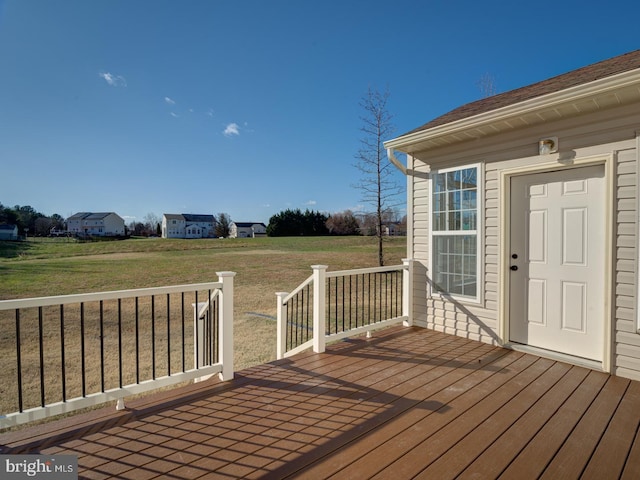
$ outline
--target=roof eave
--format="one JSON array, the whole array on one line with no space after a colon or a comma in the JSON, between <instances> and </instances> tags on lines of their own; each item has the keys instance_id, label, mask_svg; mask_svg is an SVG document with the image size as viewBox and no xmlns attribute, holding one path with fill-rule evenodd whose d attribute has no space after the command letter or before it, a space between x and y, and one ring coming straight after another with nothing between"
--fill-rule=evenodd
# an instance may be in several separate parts
<instances>
[{"instance_id":1,"label":"roof eave","mask_svg":"<svg viewBox=\"0 0 640 480\"><path fill-rule=\"evenodd\" d=\"M635 69L591 82L579 85L537 97L459 120L401 136L383 143L386 148L412 155L436 147L438 139L445 140L448 145L488 135L489 133L479 133L479 129L492 130L492 126L500 125L541 112L577 103L611 94L632 87L637 89L635 101L640 100L640 69ZM580 115L580 111L576 109L575 115Z\"/></svg>"}]
</instances>

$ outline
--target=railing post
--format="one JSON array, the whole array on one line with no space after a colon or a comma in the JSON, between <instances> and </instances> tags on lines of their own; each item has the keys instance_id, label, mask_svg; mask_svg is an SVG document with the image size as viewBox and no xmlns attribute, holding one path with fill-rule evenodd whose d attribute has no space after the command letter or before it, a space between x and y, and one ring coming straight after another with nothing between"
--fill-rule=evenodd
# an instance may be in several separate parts
<instances>
[{"instance_id":1,"label":"railing post","mask_svg":"<svg viewBox=\"0 0 640 480\"><path fill-rule=\"evenodd\" d=\"M288 295L288 292L276 292L277 300L277 359L283 359L286 352L286 338L287 316L287 306L284 302L284 298Z\"/></svg>"},{"instance_id":2,"label":"railing post","mask_svg":"<svg viewBox=\"0 0 640 480\"><path fill-rule=\"evenodd\" d=\"M323 353L325 349L326 340L325 336L326 332L326 323L325 319L326 313L326 269L329 267L325 265L312 265L313 273L313 351L316 353Z\"/></svg>"},{"instance_id":3,"label":"railing post","mask_svg":"<svg viewBox=\"0 0 640 480\"><path fill-rule=\"evenodd\" d=\"M222 372L218 375L222 381L232 380L234 376L234 366L233 333L234 311L234 282L235 272L216 272L222 285L222 294L219 299L219 361L222 365Z\"/></svg>"},{"instance_id":4,"label":"railing post","mask_svg":"<svg viewBox=\"0 0 640 480\"><path fill-rule=\"evenodd\" d=\"M403 322L404 326L413 326L413 303L412 299L413 293L413 259L408 259L402 259L404 268L403 269L403 280L402 303L402 315L408 318Z\"/></svg>"}]
</instances>

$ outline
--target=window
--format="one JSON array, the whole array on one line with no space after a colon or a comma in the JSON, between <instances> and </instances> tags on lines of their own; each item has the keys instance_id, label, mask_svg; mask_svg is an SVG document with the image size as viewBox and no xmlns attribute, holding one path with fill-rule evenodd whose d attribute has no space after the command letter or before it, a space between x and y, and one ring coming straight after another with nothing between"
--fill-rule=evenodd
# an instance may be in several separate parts
<instances>
[{"instance_id":1,"label":"window","mask_svg":"<svg viewBox=\"0 0 640 480\"><path fill-rule=\"evenodd\" d=\"M479 222L478 195L479 183L478 178L479 166L472 166L453 170L443 170L433 173L431 185L432 191L432 271L433 291L477 299L479 294L477 286L478 260L478 238Z\"/></svg>"}]
</instances>

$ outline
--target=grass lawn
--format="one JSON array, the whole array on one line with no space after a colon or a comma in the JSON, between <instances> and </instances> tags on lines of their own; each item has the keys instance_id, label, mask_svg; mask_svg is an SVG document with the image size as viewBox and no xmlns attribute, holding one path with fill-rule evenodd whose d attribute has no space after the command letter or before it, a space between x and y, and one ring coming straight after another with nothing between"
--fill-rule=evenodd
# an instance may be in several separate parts
<instances>
[{"instance_id":1,"label":"grass lawn","mask_svg":"<svg viewBox=\"0 0 640 480\"><path fill-rule=\"evenodd\" d=\"M196 283L217 281L216 271L233 271L237 273L235 280L235 368L240 369L275 359L276 343L276 292L292 290L311 274L311 265L324 264L329 266L329 271L377 266L376 239L371 237L286 237L282 238L187 240L165 239L133 239L109 242L81 243L66 239L36 239L21 243L0 242L0 299L24 298ZM385 243L385 262L390 265L399 264L406 255L406 238L390 238Z\"/></svg>"}]
</instances>

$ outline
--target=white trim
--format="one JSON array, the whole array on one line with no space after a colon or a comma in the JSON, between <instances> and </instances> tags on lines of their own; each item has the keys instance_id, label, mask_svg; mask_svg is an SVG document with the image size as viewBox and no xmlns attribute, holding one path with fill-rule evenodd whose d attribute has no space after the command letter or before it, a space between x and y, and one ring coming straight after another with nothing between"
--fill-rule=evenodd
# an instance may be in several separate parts
<instances>
[{"instance_id":1,"label":"white trim","mask_svg":"<svg viewBox=\"0 0 640 480\"><path fill-rule=\"evenodd\" d=\"M605 371L603 367L603 362L588 359L580 357L573 356L559 352L523 344L509 342L504 345L504 347L516 351L535 355L541 357L587 368L599 371Z\"/></svg>"},{"instance_id":2,"label":"white trim","mask_svg":"<svg viewBox=\"0 0 640 480\"><path fill-rule=\"evenodd\" d=\"M614 288L614 282L613 268L615 264L613 254L613 248L615 244L613 223L615 218L613 210L615 203L615 189L614 154L605 154L580 158L567 162L559 163L559 155L552 155L550 160L557 160L535 165L531 165L501 170L499 174L499 203L501 212L500 217L500 245L498 272L498 286L499 298L503 298L498 311L498 334L503 347L512 348L516 344L512 344L509 339L509 308L510 304L509 287L509 265L510 231L509 227L510 217L511 194L510 189L511 178L515 176L534 174L597 165L604 165L605 183L605 271L603 298L604 303L605 321L603 327L603 360L600 369L606 372L610 372L613 361L612 355L613 349L612 341L613 337L612 331L615 303L613 296ZM570 363L582 365L586 360L558 353L566 359L573 359Z\"/></svg>"},{"instance_id":3,"label":"white trim","mask_svg":"<svg viewBox=\"0 0 640 480\"><path fill-rule=\"evenodd\" d=\"M640 253L640 196L638 193L640 190L640 128L635 132L636 162L636 213L637 217L636 228L636 258L637 264L635 278L637 288L635 302L636 328L636 332L640 334Z\"/></svg>"},{"instance_id":4,"label":"white trim","mask_svg":"<svg viewBox=\"0 0 640 480\"><path fill-rule=\"evenodd\" d=\"M484 163L472 163L439 169L432 169L429 174L428 187L429 191L428 206L429 229L428 264L428 271L431 278L433 274L433 239L434 235L433 222L433 175L471 168L476 168L477 172L476 229L472 230L451 231L435 236L452 235L476 235L476 296L472 297L452 294L448 292L434 292L432 281L428 284L427 289L428 297L443 300L455 299L460 302L477 305L482 304L484 297L484 260L484 197L486 189L484 183Z\"/></svg>"},{"instance_id":5,"label":"white trim","mask_svg":"<svg viewBox=\"0 0 640 480\"><path fill-rule=\"evenodd\" d=\"M84 397L79 397L60 402L48 404L43 407L36 407L20 412L12 413L0 417L0 428L7 428L34 421L48 418L53 416L71 412L80 409L100 405L112 401L118 401L127 396L143 393L179 383L222 372L224 367L220 364L211 365L171 375L143 381L137 384L133 384L96 393L89 394Z\"/></svg>"},{"instance_id":6,"label":"white trim","mask_svg":"<svg viewBox=\"0 0 640 480\"><path fill-rule=\"evenodd\" d=\"M202 290L216 290L222 288L222 282L211 282L206 283L146 288L127 290L67 295L30 298L26 299L4 300L0 301L0 311L43 306L53 306L104 300L111 300L156 295L197 291Z\"/></svg>"},{"instance_id":7,"label":"white trim","mask_svg":"<svg viewBox=\"0 0 640 480\"><path fill-rule=\"evenodd\" d=\"M350 275L356 275L374 273L383 273L388 272L399 271L408 268L406 265L402 264L401 265L397 265L378 267L363 268L359 269L347 270L340 270L336 271L326 272L326 278L332 278Z\"/></svg>"},{"instance_id":8,"label":"white trim","mask_svg":"<svg viewBox=\"0 0 640 480\"><path fill-rule=\"evenodd\" d=\"M413 259L415 258L414 249L414 239L415 235L414 214L415 207L414 200L414 174L413 176L414 168L414 159L411 155L407 155L407 167L408 173L406 177L407 187L406 192L407 190L407 257Z\"/></svg>"}]
</instances>

